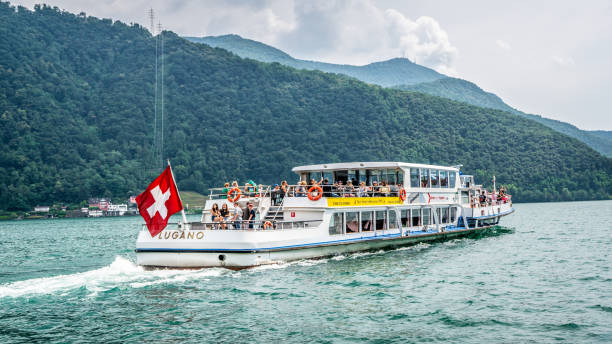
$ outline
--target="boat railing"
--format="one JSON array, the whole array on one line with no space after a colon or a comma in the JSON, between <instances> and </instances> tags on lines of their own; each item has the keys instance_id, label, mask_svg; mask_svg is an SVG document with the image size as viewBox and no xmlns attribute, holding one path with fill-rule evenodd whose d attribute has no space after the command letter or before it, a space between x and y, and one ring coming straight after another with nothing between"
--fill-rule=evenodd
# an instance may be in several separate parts
<instances>
[{"instance_id":1,"label":"boat railing","mask_svg":"<svg viewBox=\"0 0 612 344\"><path fill-rule=\"evenodd\" d=\"M212 222L192 222L188 223L189 230L226 230L233 231L237 230L250 231L282 230L316 228L323 220L284 221L272 220L242 220L240 221ZM173 224L168 223L169 228L180 228L179 223ZM146 231L147 227L143 223L141 230Z\"/></svg>"},{"instance_id":2,"label":"boat railing","mask_svg":"<svg viewBox=\"0 0 612 344\"><path fill-rule=\"evenodd\" d=\"M496 206L506 204L512 205L512 195L508 194L505 194L499 198L497 194L486 193L486 201L482 204L477 196L473 197L473 201L471 207L474 208L480 208L490 206Z\"/></svg>"},{"instance_id":3,"label":"boat railing","mask_svg":"<svg viewBox=\"0 0 612 344\"><path fill-rule=\"evenodd\" d=\"M394 185L385 187L377 186L367 186L363 187L350 185L337 185L333 184L327 185L317 185L316 186L320 187L323 192L323 197L399 197L399 191L401 188ZM285 188L285 192L283 194L283 189L276 190L272 189L271 196L273 199L279 197L308 197L309 190L314 186L312 185L287 185Z\"/></svg>"},{"instance_id":4,"label":"boat railing","mask_svg":"<svg viewBox=\"0 0 612 344\"><path fill-rule=\"evenodd\" d=\"M244 197L270 197L272 188L270 185L263 185L261 184L256 186L238 186L240 193L241 198ZM209 199L228 199L228 193L235 187L225 187L221 188L209 188Z\"/></svg>"}]
</instances>

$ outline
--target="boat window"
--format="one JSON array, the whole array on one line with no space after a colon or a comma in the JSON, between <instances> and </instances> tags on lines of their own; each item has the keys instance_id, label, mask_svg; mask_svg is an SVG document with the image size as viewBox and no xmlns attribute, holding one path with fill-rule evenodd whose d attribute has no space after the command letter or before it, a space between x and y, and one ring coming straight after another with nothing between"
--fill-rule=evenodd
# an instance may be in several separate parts
<instances>
[{"instance_id":1,"label":"boat window","mask_svg":"<svg viewBox=\"0 0 612 344\"><path fill-rule=\"evenodd\" d=\"M469 202L469 192L467 191L462 191L461 194L461 203L464 204L468 204Z\"/></svg>"},{"instance_id":2,"label":"boat window","mask_svg":"<svg viewBox=\"0 0 612 344\"><path fill-rule=\"evenodd\" d=\"M429 176L429 170L427 169L420 169L421 181L421 187L427 188L430 187Z\"/></svg>"},{"instance_id":3,"label":"boat window","mask_svg":"<svg viewBox=\"0 0 612 344\"><path fill-rule=\"evenodd\" d=\"M356 170L348 170L348 176L347 180L351 181L353 185L358 185L358 171Z\"/></svg>"},{"instance_id":4,"label":"boat window","mask_svg":"<svg viewBox=\"0 0 612 344\"><path fill-rule=\"evenodd\" d=\"M442 208L442 218L441 223L448 223L449 221L449 208Z\"/></svg>"},{"instance_id":5,"label":"boat window","mask_svg":"<svg viewBox=\"0 0 612 344\"><path fill-rule=\"evenodd\" d=\"M342 228L343 230L342 218L343 213L334 213L330 219L329 232L330 235L341 234L343 233Z\"/></svg>"},{"instance_id":6,"label":"boat window","mask_svg":"<svg viewBox=\"0 0 612 344\"><path fill-rule=\"evenodd\" d=\"M398 172L397 170L397 183L401 185L405 184L404 183L404 172L403 170L399 170Z\"/></svg>"},{"instance_id":7,"label":"boat window","mask_svg":"<svg viewBox=\"0 0 612 344\"><path fill-rule=\"evenodd\" d=\"M450 188L454 188L456 183L456 172L449 172L449 186Z\"/></svg>"},{"instance_id":8,"label":"boat window","mask_svg":"<svg viewBox=\"0 0 612 344\"><path fill-rule=\"evenodd\" d=\"M435 211L436 216L433 220L432 225L433 223L440 224L441 222L441 210L440 208L436 208Z\"/></svg>"},{"instance_id":9,"label":"boat window","mask_svg":"<svg viewBox=\"0 0 612 344\"><path fill-rule=\"evenodd\" d=\"M412 226L420 226L421 224L421 213L419 209L413 209L411 210L412 220Z\"/></svg>"},{"instance_id":10,"label":"boat window","mask_svg":"<svg viewBox=\"0 0 612 344\"><path fill-rule=\"evenodd\" d=\"M368 185L372 185L375 180L378 183L382 182L381 181L380 174L380 170L368 170Z\"/></svg>"},{"instance_id":11,"label":"boat window","mask_svg":"<svg viewBox=\"0 0 612 344\"><path fill-rule=\"evenodd\" d=\"M323 172L322 175L323 179L327 179L331 185L333 182L333 173L331 172Z\"/></svg>"},{"instance_id":12,"label":"boat window","mask_svg":"<svg viewBox=\"0 0 612 344\"><path fill-rule=\"evenodd\" d=\"M401 219L401 223L403 227L407 227L411 224L409 223L410 217L410 213L409 209L401 209L400 212Z\"/></svg>"},{"instance_id":13,"label":"boat window","mask_svg":"<svg viewBox=\"0 0 612 344\"><path fill-rule=\"evenodd\" d=\"M386 172L386 182L391 185L393 185L397 183L397 174L396 176L397 171L393 169L387 169Z\"/></svg>"},{"instance_id":14,"label":"boat window","mask_svg":"<svg viewBox=\"0 0 612 344\"><path fill-rule=\"evenodd\" d=\"M359 212L349 212L345 213L345 233L355 233L359 232Z\"/></svg>"},{"instance_id":15,"label":"boat window","mask_svg":"<svg viewBox=\"0 0 612 344\"><path fill-rule=\"evenodd\" d=\"M450 210L450 223L454 223L457 217L457 208L455 207L451 207Z\"/></svg>"},{"instance_id":16,"label":"boat window","mask_svg":"<svg viewBox=\"0 0 612 344\"><path fill-rule=\"evenodd\" d=\"M368 231L372 231L373 227L372 214L372 212L361 212L361 227L363 232Z\"/></svg>"},{"instance_id":17,"label":"boat window","mask_svg":"<svg viewBox=\"0 0 612 344\"><path fill-rule=\"evenodd\" d=\"M309 172L308 175L308 181L309 183L311 179L314 179L317 183L321 180L321 176L322 176L321 172Z\"/></svg>"},{"instance_id":18,"label":"boat window","mask_svg":"<svg viewBox=\"0 0 612 344\"><path fill-rule=\"evenodd\" d=\"M334 177L333 181L336 182L341 181L345 186L348 178L348 170L340 170L334 172Z\"/></svg>"},{"instance_id":19,"label":"boat window","mask_svg":"<svg viewBox=\"0 0 612 344\"><path fill-rule=\"evenodd\" d=\"M440 174L440 187L444 188L448 188L449 184L448 183L448 172L446 171L442 171L441 169Z\"/></svg>"},{"instance_id":20,"label":"boat window","mask_svg":"<svg viewBox=\"0 0 612 344\"><path fill-rule=\"evenodd\" d=\"M376 230L382 230L386 229L386 224L385 220L386 216L386 211L375 211L376 221Z\"/></svg>"},{"instance_id":21,"label":"boat window","mask_svg":"<svg viewBox=\"0 0 612 344\"><path fill-rule=\"evenodd\" d=\"M431 223L431 209L429 208L425 208L423 209L422 210L422 225L430 225Z\"/></svg>"},{"instance_id":22,"label":"boat window","mask_svg":"<svg viewBox=\"0 0 612 344\"><path fill-rule=\"evenodd\" d=\"M362 181L367 183L367 177L366 170L364 169L360 169L358 172L358 174L359 182L363 182Z\"/></svg>"},{"instance_id":23,"label":"boat window","mask_svg":"<svg viewBox=\"0 0 612 344\"><path fill-rule=\"evenodd\" d=\"M436 188L439 187L438 178L438 170L432 170L434 169L430 170L431 186L432 188Z\"/></svg>"},{"instance_id":24,"label":"boat window","mask_svg":"<svg viewBox=\"0 0 612 344\"><path fill-rule=\"evenodd\" d=\"M397 229L397 219L395 210L391 209L389 210L388 211L388 220L389 226L388 224L389 229Z\"/></svg>"},{"instance_id":25,"label":"boat window","mask_svg":"<svg viewBox=\"0 0 612 344\"><path fill-rule=\"evenodd\" d=\"M411 169L410 170L410 186L414 188L418 188L420 186L420 182L419 169L413 168Z\"/></svg>"}]
</instances>

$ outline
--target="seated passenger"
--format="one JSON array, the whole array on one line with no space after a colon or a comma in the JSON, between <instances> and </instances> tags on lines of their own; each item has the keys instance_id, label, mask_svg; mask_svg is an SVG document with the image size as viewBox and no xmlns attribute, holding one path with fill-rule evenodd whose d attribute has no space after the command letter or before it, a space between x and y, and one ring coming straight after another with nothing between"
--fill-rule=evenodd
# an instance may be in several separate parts
<instances>
[{"instance_id":1,"label":"seated passenger","mask_svg":"<svg viewBox=\"0 0 612 344\"><path fill-rule=\"evenodd\" d=\"M337 181L334 185L334 190L333 188L334 193L332 195L335 197L343 197L345 192L345 188L343 185L342 181Z\"/></svg>"},{"instance_id":2,"label":"seated passenger","mask_svg":"<svg viewBox=\"0 0 612 344\"><path fill-rule=\"evenodd\" d=\"M347 184L344 191L344 197L355 197L354 188L352 183L353 182L349 180L347 183Z\"/></svg>"},{"instance_id":3,"label":"seated passenger","mask_svg":"<svg viewBox=\"0 0 612 344\"><path fill-rule=\"evenodd\" d=\"M382 185L380 188L380 194L384 197L388 197L390 194L390 189L386 182L384 181L383 180Z\"/></svg>"},{"instance_id":4,"label":"seated passenger","mask_svg":"<svg viewBox=\"0 0 612 344\"><path fill-rule=\"evenodd\" d=\"M370 194L373 196L371 197L376 197L380 196L380 188L377 181L374 181L370 189Z\"/></svg>"},{"instance_id":5,"label":"seated passenger","mask_svg":"<svg viewBox=\"0 0 612 344\"><path fill-rule=\"evenodd\" d=\"M213 222L221 222L222 219L220 211L217 203L214 203L210 211L211 215L211 218Z\"/></svg>"},{"instance_id":6,"label":"seated passenger","mask_svg":"<svg viewBox=\"0 0 612 344\"><path fill-rule=\"evenodd\" d=\"M255 187L247 182L244 187L244 195L245 197L249 197L251 196L251 192L254 188Z\"/></svg>"},{"instance_id":7,"label":"seated passenger","mask_svg":"<svg viewBox=\"0 0 612 344\"><path fill-rule=\"evenodd\" d=\"M365 181L361 181L357 190L357 197L368 197L368 189L366 186Z\"/></svg>"},{"instance_id":8,"label":"seated passenger","mask_svg":"<svg viewBox=\"0 0 612 344\"><path fill-rule=\"evenodd\" d=\"M220 211L221 221L222 225L221 226L222 229L227 229L227 223L229 220L229 211L227 203L224 203Z\"/></svg>"}]
</instances>

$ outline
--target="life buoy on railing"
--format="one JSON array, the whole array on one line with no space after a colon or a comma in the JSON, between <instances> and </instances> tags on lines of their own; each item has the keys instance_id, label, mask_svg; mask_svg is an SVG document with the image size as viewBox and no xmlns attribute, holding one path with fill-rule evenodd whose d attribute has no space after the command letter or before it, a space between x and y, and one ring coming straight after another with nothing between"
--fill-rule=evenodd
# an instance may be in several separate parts
<instances>
[{"instance_id":1,"label":"life buoy on railing","mask_svg":"<svg viewBox=\"0 0 612 344\"><path fill-rule=\"evenodd\" d=\"M241 196L241 192L239 188L237 187L235 187L228 191L227 195L227 199L232 203L238 201L238 200ZM234 197L231 195L235 194L235 196Z\"/></svg>"},{"instance_id":2,"label":"life buoy on railing","mask_svg":"<svg viewBox=\"0 0 612 344\"><path fill-rule=\"evenodd\" d=\"M322 196L323 194L323 190L320 186L316 185L313 185L308 191L308 197L311 201L315 201L319 200ZM313 195L313 192L316 191L316 195Z\"/></svg>"},{"instance_id":3,"label":"life buoy on railing","mask_svg":"<svg viewBox=\"0 0 612 344\"><path fill-rule=\"evenodd\" d=\"M407 194L405 189L403 188L401 189L400 189L399 193L399 197L402 202L406 200Z\"/></svg>"}]
</instances>

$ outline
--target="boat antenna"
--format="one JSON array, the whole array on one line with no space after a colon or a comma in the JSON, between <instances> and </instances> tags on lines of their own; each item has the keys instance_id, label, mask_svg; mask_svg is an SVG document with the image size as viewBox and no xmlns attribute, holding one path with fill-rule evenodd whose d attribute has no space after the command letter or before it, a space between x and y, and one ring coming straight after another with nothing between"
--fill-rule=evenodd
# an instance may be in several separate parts
<instances>
[{"instance_id":1,"label":"boat antenna","mask_svg":"<svg viewBox=\"0 0 612 344\"><path fill-rule=\"evenodd\" d=\"M160 160L163 169L164 144L164 41L162 24L158 23L159 34L161 43L160 44L161 76L160 74L161 81L160 85L161 93L160 92L161 100L161 124L160 147Z\"/></svg>"}]
</instances>

